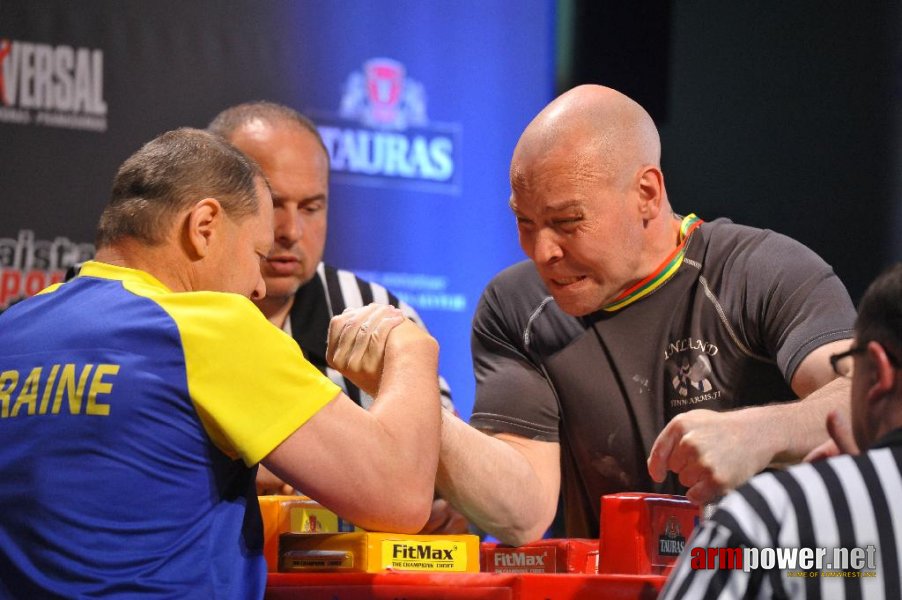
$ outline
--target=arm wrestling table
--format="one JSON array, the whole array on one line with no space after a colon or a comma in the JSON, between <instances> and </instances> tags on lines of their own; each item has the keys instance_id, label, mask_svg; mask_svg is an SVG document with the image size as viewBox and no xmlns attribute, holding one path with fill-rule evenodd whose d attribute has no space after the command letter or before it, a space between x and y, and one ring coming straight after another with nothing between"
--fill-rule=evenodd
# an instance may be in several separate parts
<instances>
[{"instance_id":1,"label":"arm wrestling table","mask_svg":"<svg viewBox=\"0 0 902 600\"><path fill-rule=\"evenodd\" d=\"M505 554L511 550L493 543L482 543L481 572L418 572L395 570L376 572L276 572L273 567L268 576L265 600L309 599L314 600L393 600L450 599L523 600L654 599L663 587L667 576L699 519L699 508L683 497L638 493L609 494L601 499L600 540L542 540L514 549L521 556L515 560L496 559L492 553ZM555 563L555 551L549 547L554 545L560 553L555 573L523 572L522 567L529 566L526 556L544 555L543 561L535 561L534 565ZM509 566L521 572L487 572L504 570Z\"/></svg>"}]
</instances>

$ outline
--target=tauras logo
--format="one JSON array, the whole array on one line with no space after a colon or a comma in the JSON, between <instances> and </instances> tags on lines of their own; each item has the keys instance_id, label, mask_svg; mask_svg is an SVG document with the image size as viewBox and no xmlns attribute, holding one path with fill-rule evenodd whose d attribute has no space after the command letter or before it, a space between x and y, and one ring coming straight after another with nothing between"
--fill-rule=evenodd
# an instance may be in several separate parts
<instances>
[{"instance_id":1,"label":"tauras logo","mask_svg":"<svg viewBox=\"0 0 902 600\"><path fill-rule=\"evenodd\" d=\"M409 137L398 133L320 126L319 130L329 151L332 170L367 175L377 175L410 179L421 179L440 182L447 181L454 173L453 141L449 137L440 135L420 135Z\"/></svg>"},{"instance_id":2,"label":"tauras logo","mask_svg":"<svg viewBox=\"0 0 902 600\"><path fill-rule=\"evenodd\" d=\"M47 44L18 40L0 39L0 121L27 124L34 123L47 126L104 131L108 108L103 96L103 51L99 49Z\"/></svg>"},{"instance_id":3,"label":"tauras logo","mask_svg":"<svg viewBox=\"0 0 902 600\"><path fill-rule=\"evenodd\" d=\"M672 556L678 556L682 551L685 545L685 538L671 539L659 538L659 553L663 555Z\"/></svg>"},{"instance_id":4,"label":"tauras logo","mask_svg":"<svg viewBox=\"0 0 902 600\"><path fill-rule=\"evenodd\" d=\"M512 567L519 567L523 566L536 567L545 567L545 555L533 555L522 552L514 552L512 553L496 553L494 559L495 566Z\"/></svg>"},{"instance_id":5,"label":"tauras logo","mask_svg":"<svg viewBox=\"0 0 902 600\"><path fill-rule=\"evenodd\" d=\"M658 551L661 556L678 556L682 551L686 542L686 538L681 535L679 522L674 516L670 516L667 521L664 533L658 539Z\"/></svg>"},{"instance_id":6,"label":"tauras logo","mask_svg":"<svg viewBox=\"0 0 902 600\"><path fill-rule=\"evenodd\" d=\"M405 66L398 61L387 58L374 58L364 62L362 70L350 73L345 83L338 115L318 115L319 129L330 157L331 169L338 181L354 184L403 187L456 194L459 190L459 176L460 128L458 124L432 122L427 115L427 98L424 85L408 76Z\"/></svg>"}]
</instances>

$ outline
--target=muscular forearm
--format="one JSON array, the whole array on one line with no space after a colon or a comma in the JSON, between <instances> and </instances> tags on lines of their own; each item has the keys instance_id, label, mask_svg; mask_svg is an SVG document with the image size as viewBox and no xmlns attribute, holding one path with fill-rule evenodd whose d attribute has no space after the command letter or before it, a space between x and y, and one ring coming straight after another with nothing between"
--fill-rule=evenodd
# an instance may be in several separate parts
<instances>
[{"instance_id":1,"label":"muscular forearm","mask_svg":"<svg viewBox=\"0 0 902 600\"><path fill-rule=\"evenodd\" d=\"M379 501L378 495L384 495L386 504L398 505L399 500L422 518L421 527L429 515L434 494L434 479L438 457L440 429L440 404L437 379L437 347L432 339L423 339L414 347L410 345L388 349L380 388L369 414L375 422L371 446L367 440L360 440L363 450L369 447L372 468L363 476L372 484L366 488L378 490L377 497L372 498L374 503Z\"/></svg>"},{"instance_id":2,"label":"muscular forearm","mask_svg":"<svg viewBox=\"0 0 902 600\"><path fill-rule=\"evenodd\" d=\"M477 526L505 543L517 545L540 538L553 519L556 510L559 485L559 472L554 481L544 484L535 471L543 466L531 464L528 458L506 442L476 430L448 412L443 410L440 461L435 485L440 493Z\"/></svg>"},{"instance_id":3,"label":"muscular forearm","mask_svg":"<svg viewBox=\"0 0 902 600\"><path fill-rule=\"evenodd\" d=\"M687 496L695 502L706 503L741 484L767 466L799 461L812 449L827 439L826 414L833 409L848 411L848 380L833 380L801 401L748 408L720 413L708 410L695 410L679 415L669 422L656 440L650 454L648 464L649 472L655 481L663 481L668 470L677 473L682 484L688 487Z\"/></svg>"},{"instance_id":4,"label":"muscular forearm","mask_svg":"<svg viewBox=\"0 0 902 600\"><path fill-rule=\"evenodd\" d=\"M826 426L827 414L834 409L849 413L850 380L845 378L837 378L799 401L750 409L750 411L758 411L766 441L771 445L773 456L772 462L776 465L798 462L811 450L829 438Z\"/></svg>"},{"instance_id":5,"label":"muscular forearm","mask_svg":"<svg viewBox=\"0 0 902 600\"><path fill-rule=\"evenodd\" d=\"M373 304L359 309L352 309L334 317L330 323L327 359L331 366L356 383L369 383L367 389L375 392L373 408L368 412L353 403L344 393L340 393L266 456L262 463L280 478L365 529L414 533L422 528L430 515L440 440L440 407L437 372L438 346L434 339L407 320L394 307Z\"/></svg>"}]
</instances>

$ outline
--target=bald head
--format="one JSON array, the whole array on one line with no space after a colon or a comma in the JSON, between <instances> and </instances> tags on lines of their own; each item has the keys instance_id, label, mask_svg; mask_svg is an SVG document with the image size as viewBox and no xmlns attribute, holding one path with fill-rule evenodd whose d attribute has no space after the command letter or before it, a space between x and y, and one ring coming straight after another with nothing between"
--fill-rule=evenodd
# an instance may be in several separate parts
<instances>
[{"instance_id":1,"label":"bald head","mask_svg":"<svg viewBox=\"0 0 902 600\"><path fill-rule=\"evenodd\" d=\"M301 131L309 133L316 141L328 159L328 152L318 130L313 122L290 107L267 101L255 101L241 104L227 108L218 114L208 125L207 130L234 143L236 138L243 134L253 135L268 129L287 127L294 127Z\"/></svg>"},{"instance_id":2,"label":"bald head","mask_svg":"<svg viewBox=\"0 0 902 600\"><path fill-rule=\"evenodd\" d=\"M660 139L653 120L639 104L616 90L598 85L582 85L565 92L542 110L527 127L516 146L511 167L511 179L523 177L523 171L550 154L567 154L577 173L584 170L618 183L631 177L640 167L650 165L660 168Z\"/></svg>"},{"instance_id":3,"label":"bald head","mask_svg":"<svg viewBox=\"0 0 902 600\"><path fill-rule=\"evenodd\" d=\"M258 305L277 326L282 326L299 288L314 278L318 266L322 259L327 233L329 155L315 126L310 120L288 107L268 102L251 102L226 109L211 122L209 130L225 138L236 148L255 161L263 171L272 189L274 247L261 268L268 292Z\"/></svg>"},{"instance_id":4,"label":"bald head","mask_svg":"<svg viewBox=\"0 0 902 600\"><path fill-rule=\"evenodd\" d=\"M600 309L650 274L676 246L680 223L672 217L660 168L660 142L653 120L637 103L613 89L587 84L570 90L550 103L527 127L516 146L511 164L511 208L516 218L521 247L532 261L561 310L578 317Z\"/></svg>"}]
</instances>

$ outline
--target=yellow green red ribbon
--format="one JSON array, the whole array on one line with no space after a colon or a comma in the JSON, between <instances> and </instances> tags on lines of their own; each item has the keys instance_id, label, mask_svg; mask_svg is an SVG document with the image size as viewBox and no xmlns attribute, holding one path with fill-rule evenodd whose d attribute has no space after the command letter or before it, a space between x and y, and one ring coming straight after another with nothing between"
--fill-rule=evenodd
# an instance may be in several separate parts
<instances>
[{"instance_id":1,"label":"yellow green red ribbon","mask_svg":"<svg viewBox=\"0 0 902 600\"><path fill-rule=\"evenodd\" d=\"M673 251L651 274L623 292L611 302L601 308L605 311L614 312L644 297L665 283L680 267L685 255L687 239L704 222L693 213L683 218L680 227L679 244Z\"/></svg>"}]
</instances>

